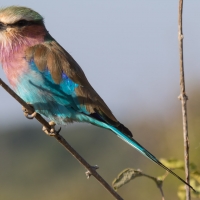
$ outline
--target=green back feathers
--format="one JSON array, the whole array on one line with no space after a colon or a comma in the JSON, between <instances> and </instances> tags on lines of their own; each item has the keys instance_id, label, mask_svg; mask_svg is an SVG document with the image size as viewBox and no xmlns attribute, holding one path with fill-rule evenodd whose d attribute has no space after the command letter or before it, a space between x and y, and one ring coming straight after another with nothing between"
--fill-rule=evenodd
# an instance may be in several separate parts
<instances>
[{"instance_id":1,"label":"green back feathers","mask_svg":"<svg viewBox=\"0 0 200 200\"><path fill-rule=\"evenodd\" d=\"M0 9L0 18L3 23L7 23L11 24L16 22L20 20L35 21L43 21L43 17L38 13L31 9L26 7L15 6L12 6L8 7Z\"/></svg>"}]
</instances>

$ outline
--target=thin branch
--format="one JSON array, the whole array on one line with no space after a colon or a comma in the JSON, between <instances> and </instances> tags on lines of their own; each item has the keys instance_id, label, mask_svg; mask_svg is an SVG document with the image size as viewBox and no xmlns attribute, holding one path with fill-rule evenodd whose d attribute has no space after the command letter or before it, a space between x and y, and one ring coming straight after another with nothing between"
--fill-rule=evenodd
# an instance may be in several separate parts
<instances>
[{"instance_id":1,"label":"thin branch","mask_svg":"<svg viewBox=\"0 0 200 200\"><path fill-rule=\"evenodd\" d=\"M114 179L112 184L114 189L116 190L118 189L132 180L136 178L141 177L143 176L148 178L154 181L159 189L159 192L160 190L162 200L165 200L164 194L162 186L165 179L168 175L169 173L168 171L162 176L157 177L157 178L144 173L139 169L138 169L129 168L125 169L121 172L118 174L117 178Z\"/></svg>"},{"instance_id":2,"label":"thin branch","mask_svg":"<svg viewBox=\"0 0 200 200\"><path fill-rule=\"evenodd\" d=\"M162 188L163 182L167 175L168 175L168 171L163 178L164 179L160 180L157 178L151 176L143 173L143 176L147 177L148 178L149 178L154 181L159 189L161 194L162 200L165 200L164 193Z\"/></svg>"},{"instance_id":3,"label":"thin branch","mask_svg":"<svg viewBox=\"0 0 200 200\"><path fill-rule=\"evenodd\" d=\"M94 176L104 187L115 199L120 200L124 200L119 195L96 171L93 166L90 165L76 152L62 136L58 134L56 134L51 137L53 137L64 146L64 148L68 150L79 162L80 163ZM25 108L31 113L35 112L34 111L34 109L30 106L17 95L14 91L10 89L8 85L6 85L0 78L0 86L1 86L14 98ZM40 123L48 129L50 130L52 128L49 124L41 115L37 113L35 117Z\"/></svg>"},{"instance_id":4,"label":"thin branch","mask_svg":"<svg viewBox=\"0 0 200 200\"><path fill-rule=\"evenodd\" d=\"M185 88L184 71L183 52L183 39L182 22L183 4L183 0L179 0L179 4L178 29L179 49L180 63L180 87L181 93L179 97L180 101L181 99L182 106L182 110L183 128L184 148L185 164L185 169L186 181L189 185L190 182L189 167L189 138L188 131L187 112L187 105L186 105L188 98L186 94ZM190 200L191 199L190 190L189 186L186 185L186 200Z\"/></svg>"}]
</instances>

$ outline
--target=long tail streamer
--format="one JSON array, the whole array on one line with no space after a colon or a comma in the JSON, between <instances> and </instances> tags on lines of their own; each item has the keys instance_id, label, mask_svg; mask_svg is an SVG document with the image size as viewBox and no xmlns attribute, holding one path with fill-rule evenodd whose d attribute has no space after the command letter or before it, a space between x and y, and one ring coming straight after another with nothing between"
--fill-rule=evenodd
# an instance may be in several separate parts
<instances>
[{"instance_id":1,"label":"long tail streamer","mask_svg":"<svg viewBox=\"0 0 200 200\"><path fill-rule=\"evenodd\" d=\"M153 155L147 150L143 147L136 141L132 138L124 134L114 127L110 127L111 130L120 138L133 147L145 156L156 163L157 164L163 168L176 177L185 184L189 186L192 190L196 192L196 191L190 184L185 181L175 173L164 165Z\"/></svg>"}]
</instances>

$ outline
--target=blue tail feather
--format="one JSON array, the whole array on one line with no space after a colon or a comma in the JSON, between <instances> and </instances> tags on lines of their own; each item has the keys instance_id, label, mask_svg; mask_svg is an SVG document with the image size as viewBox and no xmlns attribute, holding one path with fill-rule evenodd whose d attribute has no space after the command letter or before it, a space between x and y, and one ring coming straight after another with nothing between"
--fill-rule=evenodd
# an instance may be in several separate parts
<instances>
[{"instance_id":1,"label":"blue tail feather","mask_svg":"<svg viewBox=\"0 0 200 200\"><path fill-rule=\"evenodd\" d=\"M111 126L109 126L110 131L111 130L120 138L133 147L145 156L163 168L176 177L180 180L187 185L196 192L192 186L191 186L185 181L175 173L164 165L153 155L147 150L143 147L136 141L132 138L130 136L126 135L120 131L116 128Z\"/></svg>"}]
</instances>

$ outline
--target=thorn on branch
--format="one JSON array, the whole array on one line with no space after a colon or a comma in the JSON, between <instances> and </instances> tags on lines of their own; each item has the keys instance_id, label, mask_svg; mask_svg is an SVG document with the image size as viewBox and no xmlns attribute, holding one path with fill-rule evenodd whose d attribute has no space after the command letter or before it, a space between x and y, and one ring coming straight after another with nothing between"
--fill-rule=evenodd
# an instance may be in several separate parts
<instances>
[{"instance_id":1,"label":"thorn on branch","mask_svg":"<svg viewBox=\"0 0 200 200\"><path fill-rule=\"evenodd\" d=\"M184 35L183 34L179 34L179 40L183 40L184 39Z\"/></svg>"},{"instance_id":2,"label":"thorn on branch","mask_svg":"<svg viewBox=\"0 0 200 200\"><path fill-rule=\"evenodd\" d=\"M180 100L184 99L186 101L190 99L188 97L185 93L184 95L180 94L178 97L179 101Z\"/></svg>"},{"instance_id":3,"label":"thorn on branch","mask_svg":"<svg viewBox=\"0 0 200 200\"><path fill-rule=\"evenodd\" d=\"M89 170L85 172L85 174L88 180L92 174ZM93 168L95 170L99 169L98 165L94 165L96 166L91 166L91 168Z\"/></svg>"}]
</instances>

